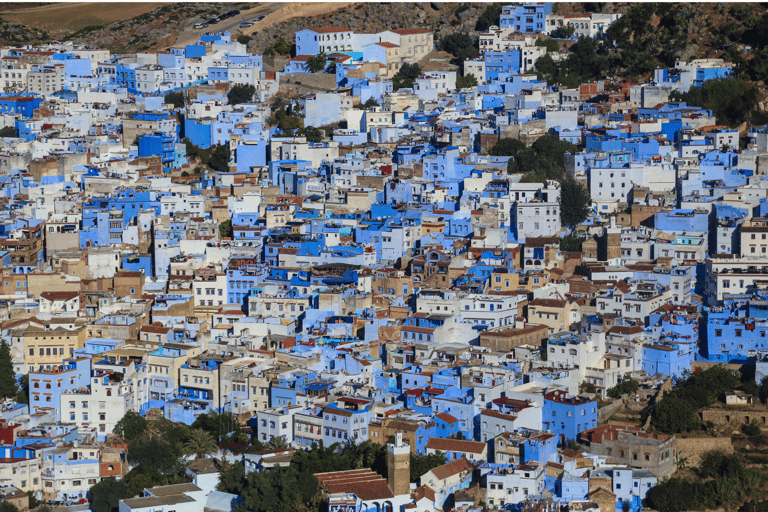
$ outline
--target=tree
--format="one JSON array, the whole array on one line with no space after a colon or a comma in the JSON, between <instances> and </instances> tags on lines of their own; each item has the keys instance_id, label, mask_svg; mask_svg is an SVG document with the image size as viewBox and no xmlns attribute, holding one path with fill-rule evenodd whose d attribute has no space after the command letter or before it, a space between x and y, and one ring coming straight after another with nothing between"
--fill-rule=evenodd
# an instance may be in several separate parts
<instances>
[{"instance_id":1,"label":"tree","mask_svg":"<svg viewBox=\"0 0 768 512\"><path fill-rule=\"evenodd\" d=\"M324 70L327 63L327 57L324 52L320 52L319 54L311 56L307 61L307 66L308 70L312 73L316 73Z\"/></svg>"},{"instance_id":2,"label":"tree","mask_svg":"<svg viewBox=\"0 0 768 512\"><path fill-rule=\"evenodd\" d=\"M185 107L185 100L183 92L170 92L164 96L164 102L167 104L172 104L173 108L179 109Z\"/></svg>"},{"instance_id":3,"label":"tree","mask_svg":"<svg viewBox=\"0 0 768 512\"><path fill-rule=\"evenodd\" d=\"M217 442L221 442L228 438L237 438L242 436L242 430L238 419L234 414L227 412L217 412L213 411L199 416L192 425L192 429L202 429L212 436Z\"/></svg>"},{"instance_id":4,"label":"tree","mask_svg":"<svg viewBox=\"0 0 768 512\"><path fill-rule=\"evenodd\" d=\"M475 30L479 32L486 32L490 26L498 25L502 7L502 3L489 3L485 10L476 23Z\"/></svg>"},{"instance_id":5,"label":"tree","mask_svg":"<svg viewBox=\"0 0 768 512\"><path fill-rule=\"evenodd\" d=\"M419 65L405 62L401 67L399 71L393 76L393 89L396 91L402 88L410 88L413 86L414 80L421 75L421 69Z\"/></svg>"},{"instance_id":6,"label":"tree","mask_svg":"<svg viewBox=\"0 0 768 512\"><path fill-rule=\"evenodd\" d=\"M15 138L16 136L16 130L15 126L7 126L0 129L0 138Z\"/></svg>"},{"instance_id":7,"label":"tree","mask_svg":"<svg viewBox=\"0 0 768 512\"><path fill-rule=\"evenodd\" d=\"M213 170L220 172L229 172L229 164L231 156L231 152L228 143L223 145L217 145L211 154L209 159L208 164Z\"/></svg>"},{"instance_id":8,"label":"tree","mask_svg":"<svg viewBox=\"0 0 768 512\"><path fill-rule=\"evenodd\" d=\"M220 238L232 238L233 233L233 229L232 224L230 219L227 219L220 223L219 228Z\"/></svg>"},{"instance_id":9,"label":"tree","mask_svg":"<svg viewBox=\"0 0 768 512\"><path fill-rule=\"evenodd\" d=\"M89 495L90 507L93 512L119 512L119 501L128 498L127 489L125 482L116 480L114 477L109 477L94 485L90 489Z\"/></svg>"},{"instance_id":10,"label":"tree","mask_svg":"<svg viewBox=\"0 0 768 512\"><path fill-rule=\"evenodd\" d=\"M313 126L309 126L301 129L301 134L306 138L308 142L313 143L318 143L323 140L324 132L321 130Z\"/></svg>"},{"instance_id":11,"label":"tree","mask_svg":"<svg viewBox=\"0 0 768 512\"><path fill-rule=\"evenodd\" d=\"M128 411L117 423L115 426L115 432L125 440L129 442L139 437L147 431L148 423L146 419L139 414L133 411Z\"/></svg>"},{"instance_id":12,"label":"tree","mask_svg":"<svg viewBox=\"0 0 768 512\"><path fill-rule=\"evenodd\" d=\"M163 475L168 475L177 472L179 468L179 459L181 454L169 443L156 437L146 439L139 438L133 441L128 445L127 459L130 464L147 468L158 472Z\"/></svg>"},{"instance_id":13,"label":"tree","mask_svg":"<svg viewBox=\"0 0 768 512\"><path fill-rule=\"evenodd\" d=\"M467 60L473 59L477 56L478 52L476 41L466 32L457 32L445 36L440 42L440 49L451 54L461 63Z\"/></svg>"},{"instance_id":14,"label":"tree","mask_svg":"<svg viewBox=\"0 0 768 512\"><path fill-rule=\"evenodd\" d=\"M535 43L536 46L541 46L546 47L547 53L559 51L559 43L554 39L550 38L546 38L538 37Z\"/></svg>"},{"instance_id":15,"label":"tree","mask_svg":"<svg viewBox=\"0 0 768 512\"><path fill-rule=\"evenodd\" d=\"M498 141L494 146L489 149L488 154L491 156L515 156L520 152L527 148L525 144L518 139L505 138Z\"/></svg>"},{"instance_id":16,"label":"tree","mask_svg":"<svg viewBox=\"0 0 768 512\"><path fill-rule=\"evenodd\" d=\"M249 41L250 43L251 37L249 36L244 34L237 37L237 42L242 44L245 45L247 45Z\"/></svg>"},{"instance_id":17,"label":"tree","mask_svg":"<svg viewBox=\"0 0 768 512\"><path fill-rule=\"evenodd\" d=\"M9 501L3 501L0 505L0 512L19 512L19 509L13 504Z\"/></svg>"},{"instance_id":18,"label":"tree","mask_svg":"<svg viewBox=\"0 0 768 512\"><path fill-rule=\"evenodd\" d=\"M281 37L276 41L270 45L265 49L265 53L271 56L280 55L290 55L292 50L291 44Z\"/></svg>"},{"instance_id":19,"label":"tree","mask_svg":"<svg viewBox=\"0 0 768 512\"><path fill-rule=\"evenodd\" d=\"M0 397L5 398L16 398L18 390L10 349L4 340L0 344Z\"/></svg>"},{"instance_id":20,"label":"tree","mask_svg":"<svg viewBox=\"0 0 768 512\"><path fill-rule=\"evenodd\" d=\"M672 92L669 100L684 101L692 106L698 106L712 111L719 124L725 124L732 127L736 127L746 121L750 120L751 114L755 107L759 93L757 87L744 79L736 78L708 80L700 87L691 87L687 93Z\"/></svg>"},{"instance_id":21,"label":"tree","mask_svg":"<svg viewBox=\"0 0 768 512\"><path fill-rule=\"evenodd\" d=\"M22 404L29 404L28 394L29 396L29 375L25 373L20 379L20 384L18 392L16 398L17 403Z\"/></svg>"},{"instance_id":22,"label":"tree","mask_svg":"<svg viewBox=\"0 0 768 512\"><path fill-rule=\"evenodd\" d=\"M562 182L560 197L559 199L560 205L561 224L568 226L575 226L581 223L589 216L590 212L589 206L591 198L587 190L574 180L568 178Z\"/></svg>"},{"instance_id":23,"label":"tree","mask_svg":"<svg viewBox=\"0 0 768 512\"><path fill-rule=\"evenodd\" d=\"M619 399L622 395L627 394L632 395L637 391L638 387L638 382L632 379L628 378L623 380L613 387L608 390L607 393L610 398Z\"/></svg>"},{"instance_id":24,"label":"tree","mask_svg":"<svg viewBox=\"0 0 768 512\"><path fill-rule=\"evenodd\" d=\"M361 103L355 106L354 108L361 110L368 110L366 109L373 107L378 106L381 104L372 97L367 99L365 103Z\"/></svg>"},{"instance_id":25,"label":"tree","mask_svg":"<svg viewBox=\"0 0 768 512\"><path fill-rule=\"evenodd\" d=\"M759 399L765 403L768 398L768 377L764 377L761 382L759 390Z\"/></svg>"},{"instance_id":26,"label":"tree","mask_svg":"<svg viewBox=\"0 0 768 512\"><path fill-rule=\"evenodd\" d=\"M256 91L255 86L248 84L239 84L231 87L228 93L228 101L230 105L234 105L251 102Z\"/></svg>"},{"instance_id":27,"label":"tree","mask_svg":"<svg viewBox=\"0 0 768 512\"><path fill-rule=\"evenodd\" d=\"M240 461L232 464L227 463L225 459L220 471L219 488L221 491L233 494L240 495L243 491L247 483L245 471L244 463Z\"/></svg>"},{"instance_id":28,"label":"tree","mask_svg":"<svg viewBox=\"0 0 768 512\"><path fill-rule=\"evenodd\" d=\"M575 28L571 26L558 27L558 28L551 32L551 37L560 38L568 38L572 37L575 32Z\"/></svg>"},{"instance_id":29,"label":"tree","mask_svg":"<svg viewBox=\"0 0 768 512\"><path fill-rule=\"evenodd\" d=\"M415 482L422 476L431 470L445 464L447 461L445 455L441 452L436 452L438 453L421 455L417 454L411 454L410 459L410 474L411 482Z\"/></svg>"},{"instance_id":30,"label":"tree","mask_svg":"<svg viewBox=\"0 0 768 512\"><path fill-rule=\"evenodd\" d=\"M279 436L271 439L269 443L273 449L286 449L290 446L285 436Z\"/></svg>"},{"instance_id":31,"label":"tree","mask_svg":"<svg viewBox=\"0 0 768 512\"><path fill-rule=\"evenodd\" d=\"M456 85L457 89L461 89L473 87L477 86L478 84L476 77L472 74L467 75L459 76L456 81Z\"/></svg>"},{"instance_id":32,"label":"tree","mask_svg":"<svg viewBox=\"0 0 768 512\"><path fill-rule=\"evenodd\" d=\"M680 433L696 430L702 425L696 413L697 409L695 405L681 398L672 396L666 396L654 406L651 424L653 427L664 433Z\"/></svg>"},{"instance_id":33,"label":"tree","mask_svg":"<svg viewBox=\"0 0 768 512\"><path fill-rule=\"evenodd\" d=\"M581 252L583 244L586 238L578 236L574 234L570 234L560 239L560 250L566 252Z\"/></svg>"},{"instance_id":34,"label":"tree","mask_svg":"<svg viewBox=\"0 0 768 512\"><path fill-rule=\"evenodd\" d=\"M215 453L218 449L216 443L209 433L201 429L196 429L191 432L190 438L184 445L185 454L192 455L199 459L205 458L210 454Z\"/></svg>"}]
</instances>

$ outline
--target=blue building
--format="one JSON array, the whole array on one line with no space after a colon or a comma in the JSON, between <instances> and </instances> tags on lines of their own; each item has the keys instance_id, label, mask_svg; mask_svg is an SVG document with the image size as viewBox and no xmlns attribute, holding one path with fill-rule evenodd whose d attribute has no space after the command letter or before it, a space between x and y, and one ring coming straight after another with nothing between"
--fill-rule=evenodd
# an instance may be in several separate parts
<instances>
[{"instance_id":1,"label":"blue building","mask_svg":"<svg viewBox=\"0 0 768 512\"><path fill-rule=\"evenodd\" d=\"M503 5L499 23L499 28L513 28L516 32L527 33L533 33L544 32L545 28L546 15L552 13L552 3L548 2L526 2L521 4L504 6Z\"/></svg>"},{"instance_id":2,"label":"blue building","mask_svg":"<svg viewBox=\"0 0 768 512\"><path fill-rule=\"evenodd\" d=\"M567 440L576 439L578 434L583 431L597 426L597 402L593 400L588 400L577 397L570 396L564 391L556 390L545 395L542 414L542 423L544 428L560 437L563 443Z\"/></svg>"},{"instance_id":3,"label":"blue building","mask_svg":"<svg viewBox=\"0 0 768 512\"><path fill-rule=\"evenodd\" d=\"M485 80L489 82L509 75L513 75L519 72L521 64L521 52L518 50L509 50L505 51L489 51L484 54L485 62Z\"/></svg>"},{"instance_id":4,"label":"blue building","mask_svg":"<svg viewBox=\"0 0 768 512\"><path fill-rule=\"evenodd\" d=\"M175 145L176 141L175 137L166 134L157 132L153 134L144 134L139 137L138 146L139 157L146 157L160 155L164 173L172 170L176 158L175 151Z\"/></svg>"},{"instance_id":5,"label":"blue building","mask_svg":"<svg viewBox=\"0 0 768 512\"><path fill-rule=\"evenodd\" d=\"M0 97L0 113L5 114L21 114L27 118L32 117L35 109L43 102L42 98L12 96L8 97Z\"/></svg>"}]
</instances>

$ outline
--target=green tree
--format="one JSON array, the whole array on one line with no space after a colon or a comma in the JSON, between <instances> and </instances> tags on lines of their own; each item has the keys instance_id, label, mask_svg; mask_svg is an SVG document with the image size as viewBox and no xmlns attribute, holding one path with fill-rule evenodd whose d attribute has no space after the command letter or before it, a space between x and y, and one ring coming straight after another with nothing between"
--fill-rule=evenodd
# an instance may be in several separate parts
<instances>
[{"instance_id":1,"label":"green tree","mask_svg":"<svg viewBox=\"0 0 768 512\"><path fill-rule=\"evenodd\" d=\"M179 468L179 459L181 454L169 443L156 437L147 439L139 438L131 442L128 447L127 459L130 464L152 469L163 475L168 475L177 472Z\"/></svg>"},{"instance_id":2,"label":"green tree","mask_svg":"<svg viewBox=\"0 0 768 512\"><path fill-rule=\"evenodd\" d=\"M378 106L380 105L378 101L377 101L373 98L368 98L365 103L361 103L355 106L354 108L361 110L366 110L372 107Z\"/></svg>"},{"instance_id":3,"label":"green tree","mask_svg":"<svg viewBox=\"0 0 768 512\"><path fill-rule=\"evenodd\" d=\"M29 396L29 375L25 373L20 379L20 384L18 392L16 398L17 403L22 404L29 404L28 394Z\"/></svg>"},{"instance_id":4,"label":"green tree","mask_svg":"<svg viewBox=\"0 0 768 512\"><path fill-rule=\"evenodd\" d=\"M13 504L9 501L3 501L0 505L0 512L19 512L19 509Z\"/></svg>"},{"instance_id":5,"label":"green tree","mask_svg":"<svg viewBox=\"0 0 768 512\"><path fill-rule=\"evenodd\" d=\"M467 32L458 32L447 35L440 40L440 49L453 55L460 63L474 58L478 55L477 42Z\"/></svg>"},{"instance_id":6,"label":"green tree","mask_svg":"<svg viewBox=\"0 0 768 512\"><path fill-rule=\"evenodd\" d=\"M418 64L404 63L398 72L393 77L393 89L396 91L402 88L412 88L415 79L421 75L421 69Z\"/></svg>"},{"instance_id":7,"label":"green tree","mask_svg":"<svg viewBox=\"0 0 768 512\"><path fill-rule=\"evenodd\" d=\"M15 126L7 126L0 129L0 138L12 138L16 137L16 130Z\"/></svg>"},{"instance_id":8,"label":"green tree","mask_svg":"<svg viewBox=\"0 0 768 512\"><path fill-rule=\"evenodd\" d=\"M590 212L589 204L591 203L591 198L587 190L574 180L570 179L566 179L562 181L561 191L559 200L560 204L560 211L561 223L566 226L575 226L581 223L589 216Z\"/></svg>"},{"instance_id":9,"label":"green tree","mask_svg":"<svg viewBox=\"0 0 768 512\"><path fill-rule=\"evenodd\" d=\"M475 30L479 32L486 32L491 26L498 25L499 23L502 6L503 4L494 2L493 3L489 3L485 10L479 18L475 26Z\"/></svg>"},{"instance_id":10,"label":"green tree","mask_svg":"<svg viewBox=\"0 0 768 512\"><path fill-rule=\"evenodd\" d=\"M0 397L5 398L16 398L18 390L17 382L15 376L12 359L9 347L3 339L0 343Z\"/></svg>"},{"instance_id":11,"label":"green tree","mask_svg":"<svg viewBox=\"0 0 768 512\"><path fill-rule=\"evenodd\" d=\"M146 419L139 414L133 411L128 411L117 423L115 426L115 432L125 440L129 442L140 437L147 431L148 423Z\"/></svg>"},{"instance_id":12,"label":"green tree","mask_svg":"<svg viewBox=\"0 0 768 512\"><path fill-rule=\"evenodd\" d=\"M244 464L241 462L230 464L225 461L220 471L219 489L223 492L239 495L242 493L247 483Z\"/></svg>"},{"instance_id":13,"label":"green tree","mask_svg":"<svg viewBox=\"0 0 768 512\"><path fill-rule=\"evenodd\" d=\"M209 455L219 451L216 443L209 433L201 429L194 429L191 433L190 437L184 445L184 452L189 455L195 455L196 458L200 459L205 458Z\"/></svg>"},{"instance_id":14,"label":"green tree","mask_svg":"<svg viewBox=\"0 0 768 512\"><path fill-rule=\"evenodd\" d=\"M230 105L234 105L252 102L256 90L254 86L249 84L239 84L231 87L228 93L228 101Z\"/></svg>"},{"instance_id":15,"label":"green tree","mask_svg":"<svg viewBox=\"0 0 768 512\"><path fill-rule=\"evenodd\" d=\"M313 143L317 143L322 142L324 134L323 131L313 126L308 126L301 129L301 134L306 137L307 141Z\"/></svg>"},{"instance_id":16,"label":"green tree","mask_svg":"<svg viewBox=\"0 0 768 512\"><path fill-rule=\"evenodd\" d=\"M237 42L242 44L246 45L250 42L251 38L250 36L244 34L237 37Z\"/></svg>"},{"instance_id":17,"label":"green tree","mask_svg":"<svg viewBox=\"0 0 768 512\"><path fill-rule=\"evenodd\" d=\"M89 497L90 507L93 512L118 512L120 500L128 498L127 489L125 482L116 480L114 477L109 477L94 485L90 488Z\"/></svg>"},{"instance_id":18,"label":"green tree","mask_svg":"<svg viewBox=\"0 0 768 512\"><path fill-rule=\"evenodd\" d=\"M575 32L575 28L571 26L562 26L564 27L559 27L555 29L555 30L551 32L551 37L558 38L569 38L573 36Z\"/></svg>"},{"instance_id":19,"label":"green tree","mask_svg":"<svg viewBox=\"0 0 768 512\"><path fill-rule=\"evenodd\" d=\"M192 429L202 429L213 437L218 442L222 442L229 438L239 438L242 434L242 429L238 418L233 414L229 412L217 412L213 411L199 416L192 425Z\"/></svg>"},{"instance_id":20,"label":"green tree","mask_svg":"<svg viewBox=\"0 0 768 512\"><path fill-rule=\"evenodd\" d=\"M673 92L670 96L670 100L683 101L692 106L698 106L712 111L718 122L735 128L744 122L749 121L752 112L755 108L759 93L757 87L744 79L736 78L712 80L707 81L700 87L691 87L687 93Z\"/></svg>"},{"instance_id":21,"label":"green tree","mask_svg":"<svg viewBox=\"0 0 768 512\"><path fill-rule=\"evenodd\" d=\"M170 104L177 109L185 107L185 100L183 92L170 92L164 96L164 101L166 104Z\"/></svg>"},{"instance_id":22,"label":"green tree","mask_svg":"<svg viewBox=\"0 0 768 512\"><path fill-rule=\"evenodd\" d=\"M457 77L456 84L457 89L461 89L473 87L477 86L478 84L476 77L472 74L468 74L470 75L465 75Z\"/></svg>"},{"instance_id":23,"label":"green tree","mask_svg":"<svg viewBox=\"0 0 768 512\"><path fill-rule=\"evenodd\" d=\"M213 170L220 172L229 172L229 164L231 156L231 152L228 144L221 145L217 145L211 154L209 159L208 164Z\"/></svg>"},{"instance_id":24,"label":"green tree","mask_svg":"<svg viewBox=\"0 0 768 512\"><path fill-rule=\"evenodd\" d=\"M431 470L445 464L447 461L445 456L441 451L434 454L426 454L422 455L418 454L411 454L410 459L410 474L411 482L417 482L419 478Z\"/></svg>"},{"instance_id":25,"label":"green tree","mask_svg":"<svg viewBox=\"0 0 768 512\"><path fill-rule=\"evenodd\" d=\"M324 52L320 52L319 54L311 56L307 61L307 66L308 70L312 73L316 73L324 70L327 63L327 57Z\"/></svg>"},{"instance_id":26,"label":"green tree","mask_svg":"<svg viewBox=\"0 0 768 512\"><path fill-rule=\"evenodd\" d=\"M538 37L535 43L536 46L541 46L546 47L547 53L559 51L559 46L558 42L554 39L550 38L546 38Z\"/></svg>"},{"instance_id":27,"label":"green tree","mask_svg":"<svg viewBox=\"0 0 768 512\"><path fill-rule=\"evenodd\" d=\"M233 234L233 229L232 224L230 219L227 219L220 223L219 228L220 238L232 238Z\"/></svg>"},{"instance_id":28,"label":"green tree","mask_svg":"<svg viewBox=\"0 0 768 512\"><path fill-rule=\"evenodd\" d=\"M700 429L701 423L697 415L697 409L695 405L681 398L672 396L666 396L654 406L651 424L653 427L664 433L679 433L692 431Z\"/></svg>"},{"instance_id":29,"label":"green tree","mask_svg":"<svg viewBox=\"0 0 768 512\"><path fill-rule=\"evenodd\" d=\"M273 449L285 449L289 448L289 444L285 436L279 436L271 439L269 443Z\"/></svg>"},{"instance_id":30,"label":"green tree","mask_svg":"<svg viewBox=\"0 0 768 512\"><path fill-rule=\"evenodd\" d=\"M498 141L494 146L489 149L488 154L491 156L515 156L520 152L528 148L523 142L518 139L505 138Z\"/></svg>"},{"instance_id":31,"label":"green tree","mask_svg":"<svg viewBox=\"0 0 768 512\"><path fill-rule=\"evenodd\" d=\"M764 377L761 382L759 389L759 399L765 403L768 398L768 377Z\"/></svg>"},{"instance_id":32,"label":"green tree","mask_svg":"<svg viewBox=\"0 0 768 512\"><path fill-rule=\"evenodd\" d=\"M291 44L281 37L276 41L270 45L265 49L265 53L271 56L280 55L288 56L291 55Z\"/></svg>"},{"instance_id":33,"label":"green tree","mask_svg":"<svg viewBox=\"0 0 768 512\"><path fill-rule=\"evenodd\" d=\"M755 437L761 435L762 433L761 429L759 425L755 419L750 423L744 423L741 427L742 432L746 435L750 437Z\"/></svg>"},{"instance_id":34,"label":"green tree","mask_svg":"<svg viewBox=\"0 0 768 512\"><path fill-rule=\"evenodd\" d=\"M570 234L560 239L560 250L566 252L581 252L582 250L583 242L585 241L585 237L578 236L574 234ZM592 393L593 391L589 391Z\"/></svg>"},{"instance_id":35,"label":"green tree","mask_svg":"<svg viewBox=\"0 0 768 512\"><path fill-rule=\"evenodd\" d=\"M610 398L618 399L625 394L631 395L635 393L639 387L637 381L630 378L627 378L618 383L617 385L609 389L608 389L607 393Z\"/></svg>"}]
</instances>

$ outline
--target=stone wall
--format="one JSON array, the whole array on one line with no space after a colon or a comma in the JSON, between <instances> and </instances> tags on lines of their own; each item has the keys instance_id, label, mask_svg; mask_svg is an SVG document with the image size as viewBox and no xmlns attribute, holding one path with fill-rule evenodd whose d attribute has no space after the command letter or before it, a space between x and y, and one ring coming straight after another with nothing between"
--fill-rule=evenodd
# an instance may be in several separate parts
<instances>
[{"instance_id":1,"label":"stone wall","mask_svg":"<svg viewBox=\"0 0 768 512\"><path fill-rule=\"evenodd\" d=\"M615 400L609 404L599 408L599 418L603 419L608 418L623 407L625 403L627 395L624 395L620 398Z\"/></svg>"},{"instance_id":2,"label":"stone wall","mask_svg":"<svg viewBox=\"0 0 768 512\"><path fill-rule=\"evenodd\" d=\"M730 408L728 409L711 409L705 410L700 413L702 421L706 423L711 420L716 426L732 425L735 429L746 423L757 422L761 428L768 428L768 409L764 408Z\"/></svg>"},{"instance_id":3,"label":"stone wall","mask_svg":"<svg viewBox=\"0 0 768 512\"><path fill-rule=\"evenodd\" d=\"M723 437L719 438L677 438L676 442L678 461L685 459L687 467L695 467L699 464L701 455L707 452L715 450L720 450L729 453L733 453L734 449L730 437Z\"/></svg>"}]
</instances>

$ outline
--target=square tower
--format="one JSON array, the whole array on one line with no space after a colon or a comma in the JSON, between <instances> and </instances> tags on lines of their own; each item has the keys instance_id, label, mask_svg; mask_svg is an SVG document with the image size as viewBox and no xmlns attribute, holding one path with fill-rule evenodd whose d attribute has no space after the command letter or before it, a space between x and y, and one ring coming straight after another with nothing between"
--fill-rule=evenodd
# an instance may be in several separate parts
<instances>
[{"instance_id":1,"label":"square tower","mask_svg":"<svg viewBox=\"0 0 768 512\"><path fill-rule=\"evenodd\" d=\"M410 493L410 448L409 444L403 442L402 432L395 434L395 443L387 443L387 448L388 484L395 496L406 495Z\"/></svg>"}]
</instances>

